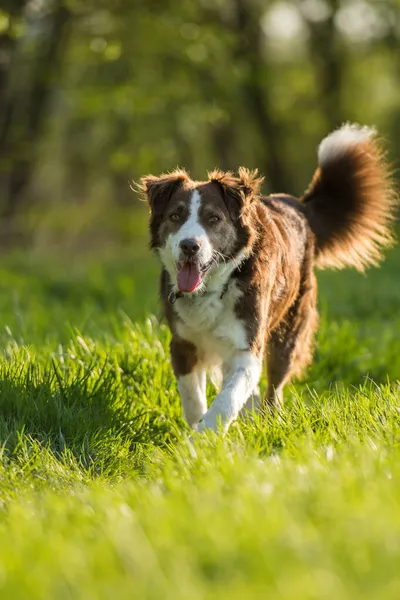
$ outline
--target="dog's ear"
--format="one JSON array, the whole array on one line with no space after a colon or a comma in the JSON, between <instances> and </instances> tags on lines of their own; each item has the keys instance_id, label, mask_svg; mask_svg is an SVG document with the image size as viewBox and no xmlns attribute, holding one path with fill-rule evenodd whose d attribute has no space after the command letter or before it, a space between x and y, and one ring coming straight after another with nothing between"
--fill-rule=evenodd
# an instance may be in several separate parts
<instances>
[{"instance_id":1,"label":"dog's ear","mask_svg":"<svg viewBox=\"0 0 400 600\"><path fill-rule=\"evenodd\" d=\"M185 182L189 181L189 175L185 170L177 169L169 173L158 176L148 175L141 178L139 186L140 191L144 193L148 202L152 216L162 215L174 191Z\"/></svg>"},{"instance_id":2,"label":"dog's ear","mask_svg":"<svg viewBox=\"0 0 400 600\"><path fill-rule=\"evenodd\" d=\"M238 173L241 184L242 189L245 194L247 199L253 200L260 195L261 186L264 180L264 177L258 177L258 169L251 170L244 167L239 167Z\"/></svg>"},{"instance_id":3,"label":"dog's ear","mask_svg":"<svg viewBox=\"0 0 400 600\"><path fill-rule=\"evenodd\" d=\"M238 173L238 177L234 176L230 171L224 172L218 169L208 173L209 181L216 183L221 187L224 199L230 214L234 220L238 219L242 213L243 209L251 204L258 196L260 192L260 188L264 178L258 176L258 169L252 171L240 166Z\"/></svg>"}]
</instances>

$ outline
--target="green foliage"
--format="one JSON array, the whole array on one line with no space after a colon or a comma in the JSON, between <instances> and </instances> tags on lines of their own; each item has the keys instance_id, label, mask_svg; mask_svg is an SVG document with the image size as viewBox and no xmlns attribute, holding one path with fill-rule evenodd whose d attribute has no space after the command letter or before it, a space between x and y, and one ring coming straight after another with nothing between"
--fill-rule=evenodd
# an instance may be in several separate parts
<instances>
[{"instance_id":1,"label":"green foliage","mask_svg":"<svg viewBox=\"0 0 400 600\"><path fill-rule=\"evenodd\" d=\"M400 514L397 499L400 492L399 315L400 290L396 280L399 249L392 251L383 267L363 277L350 272L320 274L322 319L315 361L304 380L287 389L285 410L278 417L237 422L223 439L208 434L188 442L189 432L181 416L178 394L168 357L169 332L162 322L144 316L157 308L155 263L147 258L131 259L129 253L99 262L57 262L49 258L19 254L3 258L1 274L0 443L0 597L39 600L50 598L81 599L114 598L242 598L279 597L285 600L399 598Z\"/></svg>"},{"instance_id":2,"label":"green foliage","mask_svg":"<svg viewBox=\"0 0 400 600\"><path fill-rule=\"evenodd\" d=\"M75 235L80 245L96 248L110 236L123 240L132 227L132 214L140 220L135 230L144 231L143 206L135 202L128 183L149 172L163 172L181 165L199 179L215 166L235 170L241 165L258 169L266 178L264 191L284 191L300 195L309 182L316 165L316 146L329 131L348 119L375 125L388 141L390 159L396 164L400 156L397 132L400 124L399 71L399 0L340 2L336 0L268 1L253 0L149 1L45 0L40 3L6 1L0 13L0 32L4 32L4 55L0 75L4 83L0 93L0 212L12 221L12 232L32 235L34 244L45 245L50 231L59 241ZM126 218L131 226L118 228Z\"/></svg>"}]
</instances>

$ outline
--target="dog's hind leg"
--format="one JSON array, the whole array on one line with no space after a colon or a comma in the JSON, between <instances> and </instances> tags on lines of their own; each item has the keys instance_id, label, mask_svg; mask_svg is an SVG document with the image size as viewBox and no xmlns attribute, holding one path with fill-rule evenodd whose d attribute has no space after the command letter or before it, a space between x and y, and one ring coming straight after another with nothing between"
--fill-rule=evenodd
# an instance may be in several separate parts
<instances>
[{"instance_id":1,"label":"dog's hind leg","mask_svg":"<svg viewBox=\"0 0 400 600\"><path fill-rule=\"evenodd\" d=\"M301 371L310 363L312 356L313 339L318 323L318 314L316 308L316 282L313 273L307 279L307 284L302 286L298 298L289 310L283 323L270 334L267 344L267 369L268 385L263 404L263 408L279 408L283 403L283 387L293 376L300 375Z\"/></svg>"}]
</instances>

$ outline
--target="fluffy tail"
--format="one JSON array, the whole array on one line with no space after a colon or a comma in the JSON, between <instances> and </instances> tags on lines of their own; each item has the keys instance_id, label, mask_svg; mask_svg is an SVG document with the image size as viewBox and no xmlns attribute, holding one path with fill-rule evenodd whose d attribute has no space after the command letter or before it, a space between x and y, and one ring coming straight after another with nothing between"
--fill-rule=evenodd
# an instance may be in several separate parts
<instances>
[{"instance_id":1,"label":"fluffy tail","mask_svg":"<svg viewBox=\"0 0 400 600\"><path fill-rule=\"evenodd\" d=\"M351 265L362 272L368 265L377 265L382 257L382 250L393 242L391 227L394 217L396 197L391 186L391 179L389 169L383 150L374 130L352 124L345 124L339 129L333 132L322 141L318 150L318 158L319 166L308 189L302 198L303 210L316 237L316 264L320 267L343 268Z\"/></svg>"}]
</instances>

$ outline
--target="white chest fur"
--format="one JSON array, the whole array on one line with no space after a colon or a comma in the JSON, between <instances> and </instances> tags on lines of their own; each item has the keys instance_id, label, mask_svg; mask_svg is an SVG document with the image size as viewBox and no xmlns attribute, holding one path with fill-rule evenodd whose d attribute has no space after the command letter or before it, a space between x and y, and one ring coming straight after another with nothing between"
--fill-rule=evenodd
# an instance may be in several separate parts
<instances>
[{"instance_id":1,"label":"white chest fur","mask_svg":"<svg viewBox=\"0 0 400 600\"><path fill-rule=\"evenodd\" d=\"M206 366L214 366L227 361L239 350L247 350L248 346L245 325L235 314L235 305L241 294L233 281L221 299L221 292L208 293L190 298L185 297L177 301L174 308L181 319L177 326L178 334L183 338L193 343L197 348L200 361Z\"/></svg>"}]
</instances>

